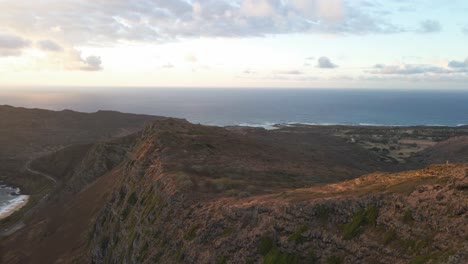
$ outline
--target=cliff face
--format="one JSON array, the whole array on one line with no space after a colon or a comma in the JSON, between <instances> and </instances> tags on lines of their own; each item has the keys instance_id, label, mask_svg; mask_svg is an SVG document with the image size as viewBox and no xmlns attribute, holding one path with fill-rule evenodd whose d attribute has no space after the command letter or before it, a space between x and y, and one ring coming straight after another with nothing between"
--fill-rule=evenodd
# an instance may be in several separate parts
<instances>
[{"instance_id":1,"label":"cliff face","mask_svg":"<svg viewBox=\"0 0 468 264\"><path fill-rule=\"evenodd\" d=\"M440 165L421 170L392 174L378 173L339 183L324 185L313 184L330 178L310 174L298 177L309 165L306 159L292 159L278 150L275 146L257 145L221 129L190 125L186 123L167 121L145 130L126 161L115 170L115 186L110 197L91 228L89 251L93 263L236 263L412 263L466 263L467 214L468 206L467 194L468 188L467 165ZM348 167L335 160L334 175ZM292 190L298 183L312 187ZM323 168L316 168L317 171L328 172Z\"/></svg>"}]
</instances>

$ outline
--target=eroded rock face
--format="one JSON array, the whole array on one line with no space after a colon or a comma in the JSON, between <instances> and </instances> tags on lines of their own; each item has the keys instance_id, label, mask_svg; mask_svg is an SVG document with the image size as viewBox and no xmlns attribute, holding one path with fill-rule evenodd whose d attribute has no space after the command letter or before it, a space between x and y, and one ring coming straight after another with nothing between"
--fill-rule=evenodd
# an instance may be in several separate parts
<instances>
[{"instance_id":1,"label":"eroded rock face","mask_svg":"<svg viewBox=\"0 0 468 264\"><path fill-rule=\"evenodd\" d=\"M427 169L393 174L377 173L341 183L287 191L250 193L248 198L204 187L205 176L200 174L192 175L176 165L174 158L193 161L197 157L183 156L185 145L175 136L168 142L168 137L149 128L136 146L131 156L119 169L119 182L104 210L100 214L91 233L90 249L93 263L262 263L406 263L410 262L455 263L466 263L467 181L467 165L452 165L434 166ZM209 154L211 147L206 146L199 157ZM180 146L179 152L172 152Z\"/></svg>"}]
</instances>

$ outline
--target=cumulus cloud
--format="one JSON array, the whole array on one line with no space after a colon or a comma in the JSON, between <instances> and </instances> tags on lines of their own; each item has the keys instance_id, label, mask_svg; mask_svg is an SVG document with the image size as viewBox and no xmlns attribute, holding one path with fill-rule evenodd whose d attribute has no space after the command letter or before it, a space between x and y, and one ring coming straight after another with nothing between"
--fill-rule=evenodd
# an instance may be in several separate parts
<instances>
[{"instance_id":1,"label":"cumulus cloud","mask_svg":"<svg viewBox=\"0 0 468 264\"><path fill-rule=\"evenodd\" d=\"M317 66L318 68L329 69L337 68L339 66L331 62L331 60L327 57L323 56L318 59L318 63Z\"/></svg>"},{"instance_id":2,"label":"cumulus cloud","mask_svg":"<svg viewBox=\"0 0 468 264\"><path fill-rule=\"evenodd\" d=\"M30 45L30 41L19 36L11 34L0 33L0 56L5 56L3 57L12 56L17 56L21 55L23 49L29 46Z\"/></svg>"},{"instance_id":3,"label":"cumulus cloud","mask_svg":"<svg viewBox=\"0 0 468 264\"><path fill-rule=\"evenodd\" d=\"M66 51L65 53L61 54L56 58L60 65L63 65L63 70L78 71L98 71L102 70L102 59L98 56L92 55L84 57L82 56L81 52L75 49L71 49Z\"/></svg>"},{"instance_id":4,"label":"cumulus cloud","mask_svg":"<svg viewBox=\"0 0 468 264\"><path fill-rule=\"evenodd\" d=\"M84 59L82 59L83 64L84 64L80 69L84 71L97 71L102 70L101 64L102 64L101 58L97 56L89 56Z\"/></svg>"},{"instance_id":5,"label":"cumulus cloud","mask_svg":"<svg viewBox=\"0 0 468 264\"><path fill-rule=\"evenodd\" d=\"M420 27L419 32L422 33L434 33L439 32L442 30L442 26L441 25L438 21L434 20L425 20L420 23Z\"/></svg>"},{"instance_id":6,"label":"cumulus cloud","mask_svg":"<svg viewBox=\"0 0 468 264\"><path fill-rule=\"evenodd\" d=\"M60 45L55 42L51 40L41 40L37 42L37 45L41 50L51 52L60 52L64 50Z\"/></svg>"}]
</instances>

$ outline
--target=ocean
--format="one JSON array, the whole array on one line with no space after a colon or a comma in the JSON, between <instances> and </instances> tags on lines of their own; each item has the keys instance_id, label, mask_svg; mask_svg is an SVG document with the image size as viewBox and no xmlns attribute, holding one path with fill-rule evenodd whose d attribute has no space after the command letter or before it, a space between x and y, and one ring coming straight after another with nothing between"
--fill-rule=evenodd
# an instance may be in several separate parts
<instances>
[{"instance_id":1,"label":"ocean","mask_svg":"<svg viewBox=\"0 0 468 264\"><path fill-rule=\"evenodd\" d=\"M57 110L69 109L78 111L89 112L100 110L114 110L124 112L168 116L184 118L194 123L223 126L229 125L270 126L274 124L301 123L316 124L374 125L402 126L417 125L456 126L468 124L468 91L430 90L390 90L322 89L229 89L169 88L58 88L21 90L20 89L0 89L0 104Z\"/></svg>"}]
</instances>

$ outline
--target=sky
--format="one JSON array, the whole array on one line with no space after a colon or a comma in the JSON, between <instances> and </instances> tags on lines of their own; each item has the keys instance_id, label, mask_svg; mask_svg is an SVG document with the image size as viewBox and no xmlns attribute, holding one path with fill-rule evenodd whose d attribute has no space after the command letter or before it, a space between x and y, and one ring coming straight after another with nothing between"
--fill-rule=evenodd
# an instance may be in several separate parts
<instances>
[{"instance_id":1,"label":"sky","mask_svg":"<svg viewBox=\"0 0 468 264\"><path fill-rule=\"evenodd\" d=\"M37 0L0 0L0 89L15 87L63 87L67 86L104 87L234 87L355 88L468 89L468 0L227 0Z\"/></svg>"}]
</instances>

